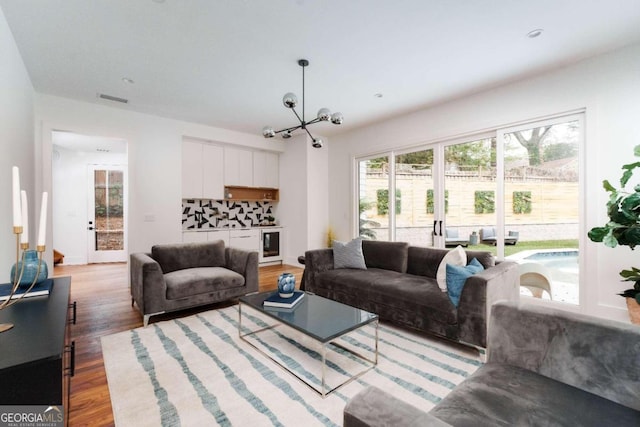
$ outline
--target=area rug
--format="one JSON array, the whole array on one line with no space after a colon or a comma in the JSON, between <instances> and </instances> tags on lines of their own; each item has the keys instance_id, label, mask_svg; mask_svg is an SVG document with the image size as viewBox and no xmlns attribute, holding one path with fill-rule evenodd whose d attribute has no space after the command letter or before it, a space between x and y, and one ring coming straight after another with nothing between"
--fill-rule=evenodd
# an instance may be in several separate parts
<instances>
[{"instance_id":1,"label":"area rug","mask_svg":"<svg viewBox=\"0 0 640 427\"><path fill-rule=\"evenodd\" d=\"M382 323L379 327L379 357L377 366L324 398L238 337L238 307L234 306L170 321L156 323L149 326L104 337L101 343L116 426L202 426L207 425L234 426L342 426L343 408L348 400L368 385L375 385L416 407L428 411L457 385L474 372L481 364L475 352ZM306 347L306 342L287 339L289 334L283 329L275 329L270 334L285 335L283 343L274 352L287 354L287 360L310 382L318 382L320 362L316 350ZM372 350L373 332L371 328L353 332L343 339L364 350ZM251 315L241 323L253 330L265 326L265 319ZM328 370L341 370L339 366L329 364Z\"/></svg>"}]
</instances>

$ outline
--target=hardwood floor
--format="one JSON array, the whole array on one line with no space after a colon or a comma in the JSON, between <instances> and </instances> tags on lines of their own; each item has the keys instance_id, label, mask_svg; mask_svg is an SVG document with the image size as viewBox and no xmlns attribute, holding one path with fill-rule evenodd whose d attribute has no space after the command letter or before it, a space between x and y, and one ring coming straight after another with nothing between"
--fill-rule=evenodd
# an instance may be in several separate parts
<instances>
[{"instance_id":1,"label":"hardwood floor","mask_svg":"<svg viewBox=\"0 0 640 427\"><path fill-rule=\"evenodd\" d=\"M109 426L114 425L111 403L103 361L100 337L142 326L142 317L137 308L132 307L128 283L127 263L113 263L78 266L55 266L54 276L71 276L71 300L77 302L77 324L71 326L71 336L76 344L76 364L75 375L71 381L71 395L70 426ZM259 273L260 291L276 289L277 277L284 271L295 273L296 283L300 283L303 270L294 266L276 266L261 267ZM230 303L221 303L151 318L152 323L163 320L191 315L195 313L225 306Z\"/></svg>"}]
</instances>

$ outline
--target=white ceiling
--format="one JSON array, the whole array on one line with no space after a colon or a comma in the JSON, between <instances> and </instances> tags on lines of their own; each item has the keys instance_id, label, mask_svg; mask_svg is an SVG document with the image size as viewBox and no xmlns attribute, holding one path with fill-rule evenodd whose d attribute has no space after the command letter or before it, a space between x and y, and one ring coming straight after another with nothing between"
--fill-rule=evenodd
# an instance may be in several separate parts
<instances>
[{"instance_id":1,"label":"white ceiling","mask_svg":"<svg viewBox=\"0 0 640 427\"><path fill-rule=\"evenodd\" d=\"M301 98L301 70L296 61L304 57L311 62L306 71L306 119L312 119L320 106L343 112L345 119L343 126L321 123L311 127L313 133L328 136L382 119L412 111L523 78L640 41L640 0L188 0L0 0L0 5L12 31L36 91L89 102L111 105L146 113L257 134L265 124L279 128L295 125L295 117L280 103L283 93L293 91ZM128 106L96 98L99 92L128 99ZM530 39L525 35L537 27L545 30L539 38ZM134 80L134 84L122 82L124 77Z\"/></svg>"}]
</instances>

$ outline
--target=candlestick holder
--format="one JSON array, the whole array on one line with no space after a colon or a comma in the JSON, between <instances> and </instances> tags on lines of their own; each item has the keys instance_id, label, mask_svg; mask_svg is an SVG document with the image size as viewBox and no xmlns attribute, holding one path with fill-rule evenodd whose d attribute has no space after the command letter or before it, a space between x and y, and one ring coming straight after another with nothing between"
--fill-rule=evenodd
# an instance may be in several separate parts
<instances>
[{"instance_id":1,"label":"candlestick holder","mask_svg":"<svg viewBox=\"0 0 640 427\"><path fill-rule=\"evenodd\" d=\"M21 300L27 293L31 291L38 281L43 262L42 258L45 249L45 245L37 245L36 249L38 257L37 271L33 280L28 287L22 286L27 289L14 299L14 297L20 285L25 269L25 263L26 254L29 248L28 243L20 243L20 237L23 231L23 227L19 226L14 226L13 231L16 236L16 262L14 272L11 278L11 289L8 298L0 303L0 310L7 308ZM0 323L0 333L10 330L14 325L11 323ZM22 254L19 253L22 249Z\"/></svg>"}]
</instances>

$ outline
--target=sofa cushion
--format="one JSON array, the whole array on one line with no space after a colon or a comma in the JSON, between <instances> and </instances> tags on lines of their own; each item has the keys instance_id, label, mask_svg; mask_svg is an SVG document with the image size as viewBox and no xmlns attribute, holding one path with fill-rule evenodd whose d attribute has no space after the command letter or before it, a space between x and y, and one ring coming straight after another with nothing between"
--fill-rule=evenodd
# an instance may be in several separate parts
<instances>
[{"instance_id":1,"label":"sofa cushion","mask_svg":"<svg viewBox=\"0 0 640 427\"><path fill-rule=\"evenodd\" d=\"M436 275L436 280L441 291L446 292L447 290L447 271L446 269L447 265L460 266L465 266L467 263L467 256L465 250L461 246L457 246L457 247L449 251L440 262Z\"/></svg>"},{"instance_id":2,"label":"sofa cushion","mask_svg":"<svg viewBox=\"0 0 640 427\"><path fill-rule=\"evenodd\" d=\"M369 302L379 306L393 307L395 311L406 311L440 323L457 324L457 312L446 293L441 292L434 279L414 275L404 274L388 270L371 268L366 270L356 270L342 269L325 271L316 275L316 285L320 287L336 293L348 294L355 297L356 301L362 301L356 305L362 307Z\"/></svg>"},{"instance_id":3,"label":"sofa cushion","mask_svg":"<svg viewBox=\"0 0 640 427\"><path fill-rule=\"evenodd\" d=\"M392 242L382 241L364 240L362 243L362 248L367 268L375 268L389 270L403 273L407 273L409 243L403 242Z\"/></svg>"},{"instance_id":4,"label":"sofa cushion","mask_svg":"<svg viewBox=\"0 0 640 427\"><path fill-rule=\"evenodd\" d=\"M152 258L156 260L165 274L178 270L197 267L224 267L226 263L224 241L220 241L184 244L185 243L157 245L152 247Z\"/></svg>"},{"instance_id":5,"label":"sofa cushion","mask_svg":"<svg viewBox=\"0 0 640 427\"><path fill-rule=\"evenodd\" d=\"M531 426L538 425L571 426L603 426L607 425L626 426L640 426L640 413L634 410L598 396L549 378L521 368L503 364L487 363L445 397L430 413L441 420L453 425L496 426Z\"/></svg>"},{"instance_id":6,"label":"sofa cushion","mask_svg":"<svg viewBox=\"0 0 640 427\"><path fill-rule=\"evenodd\" d=\"M200 294L219 291L221 290L244 286L245 280L243 276L237 273L222 267L200 267L178 270L164 275L165 280L167 287L167 299L172 300L189 297Z\"/></svg>"},{"instance_id":7,"label":"sofa cushion","mask_svg":"<svg viewBox=\"0 0 640 427\"><path fill-rule=\"evenodd\" d=\"M474 274L484 270L484 268L475 257L467 265L462 267L448 264L447 263L446 270L447 294L455 307L458 307L461 294L467 279Z\"/></svg>"},{"instance_id":8,"label":"sofa cushion","mask_svg":"<svg viewBox=\"0 0 640 427\"><path fill-rule=\"evenodd\" d=\"M366 269L367 267L364 260L362 249L362 238L355 238L349 242L345 243L334 240L332 244L334 259L334 268L337 269L343 268Z\"/></svg>"}]
</instances>

